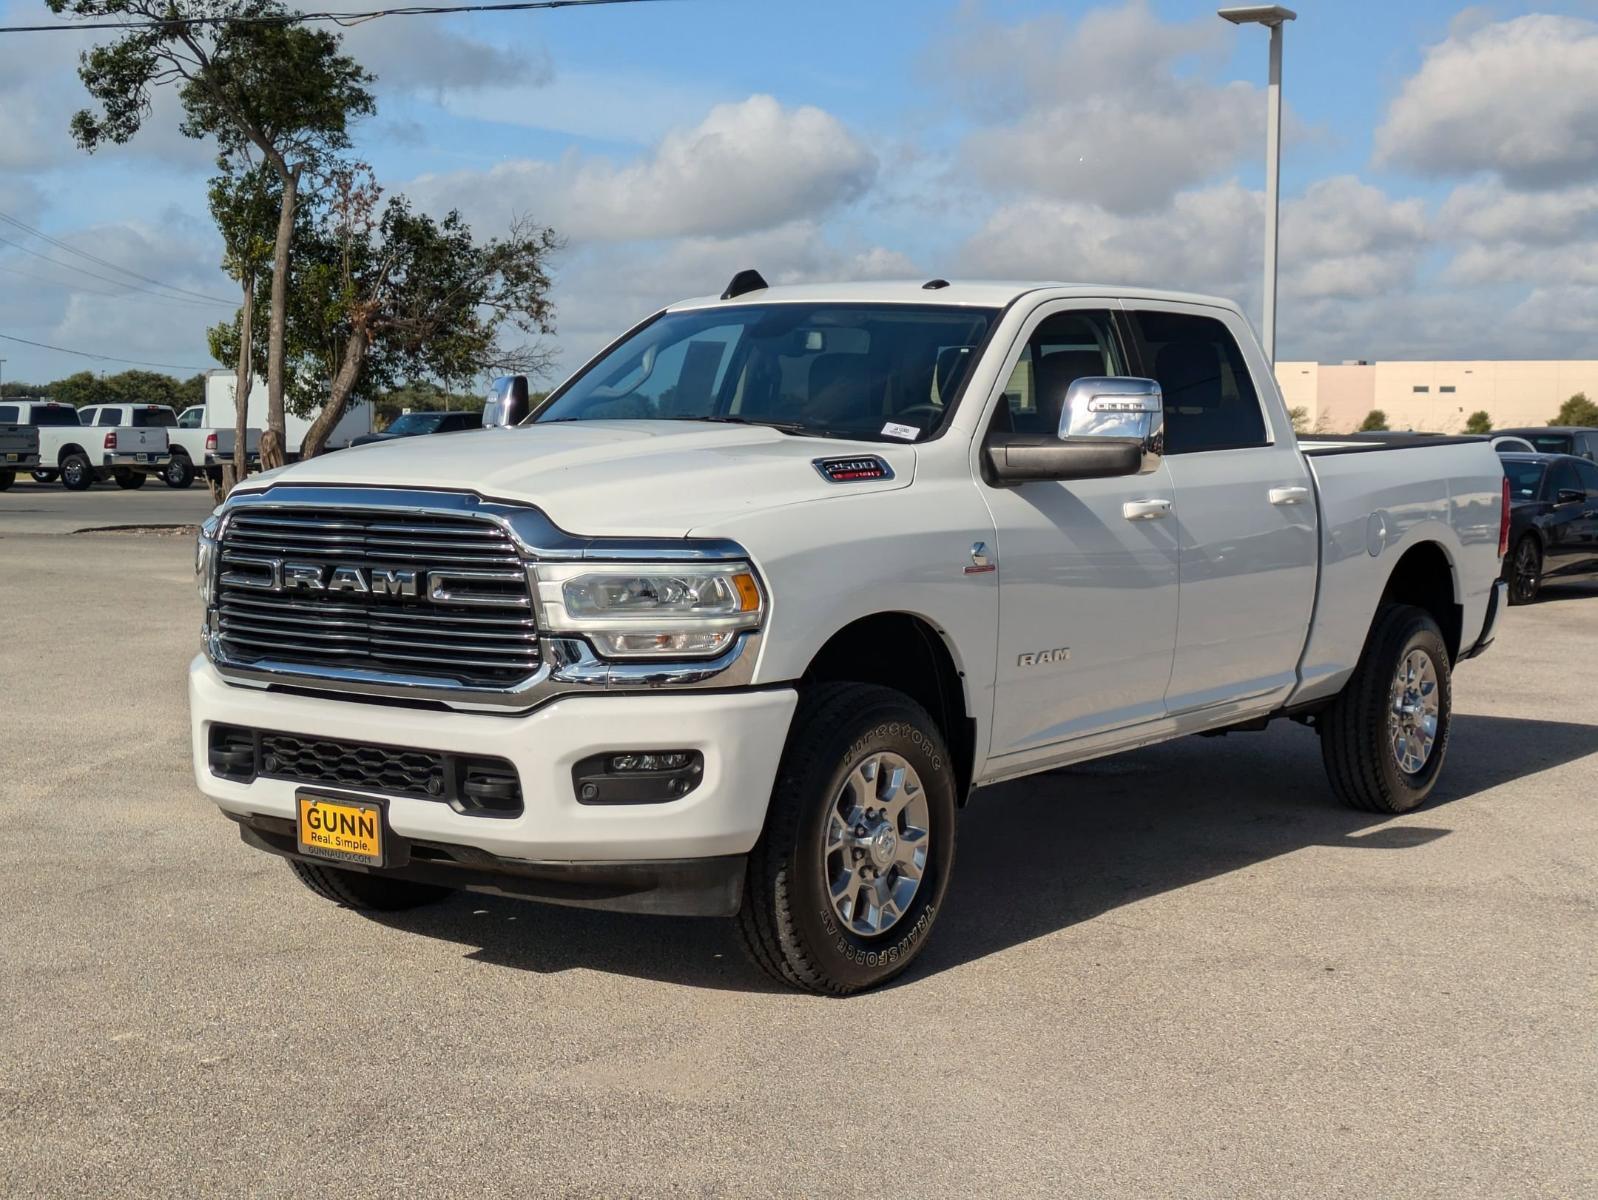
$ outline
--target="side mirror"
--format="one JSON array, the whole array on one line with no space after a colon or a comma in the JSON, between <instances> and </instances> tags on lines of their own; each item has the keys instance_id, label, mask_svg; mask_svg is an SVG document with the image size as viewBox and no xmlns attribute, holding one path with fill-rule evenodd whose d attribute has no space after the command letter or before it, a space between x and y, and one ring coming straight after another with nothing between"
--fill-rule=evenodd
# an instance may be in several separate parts
<instances>
[{"instance_id":1,"label":"side mirror","mask_svg":"<svg viewBox=\"0 0 1598 1200\"><path fill-rule=\"evenodd\" d=\"M1573 504L1585 504L1587 500L1587 493L1580 489L1559 489L1556 495L1555 505Z\"/></svg>"},{"instance_id":2,"label":"side mirror","mask_svg":"<svg viewBox=\"0 0 1598 1200\"><path fill-rule=\"evenodd\" d=\"M485 401L482 424L484 428L502 427L516 425L528 415L530 409L528 380L525 376L518 375L495 379Z\"/></svg>"},{"instance_id":3,"label":"side mirror","mask_svg":"<svg viewBox=\"0 0 1598 1200\"><path fill-rule=\"evenodd\" d=\"M1069 384L1061 405L1056 435L991 434L984 449L991 476L1000 483L1046 480L1060 481L1147 474L1157 469L1163 456L1164 406L1161 388L1155 380L1132 377L1082 377Z\"/></svg>"}]
</instances>

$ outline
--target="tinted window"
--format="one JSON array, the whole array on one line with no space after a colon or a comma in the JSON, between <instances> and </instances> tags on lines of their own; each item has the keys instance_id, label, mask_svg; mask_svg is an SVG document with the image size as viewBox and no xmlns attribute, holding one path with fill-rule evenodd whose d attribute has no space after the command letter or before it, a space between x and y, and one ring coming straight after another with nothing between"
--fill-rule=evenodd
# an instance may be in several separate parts
<instances>
[{"instance_id":1,"label":"tinted window","mask_svg":"<svg viewBox=\"0 0 1598 1200\"><path fill-rule=\"evenodd\" d=\"M1161 384L1165 405L1165 452L1182 453L1266 445L1266 428L1256 392L1236 340L1219 320L1186 314L1135 311L1131 316L1142 357L1143 369Z\"/></svg>"},{"instance_id":2,"label":"tinted window","mask_svg":"<svg viewBox=\"0 0 1598 1200\"><path fill-rule=\"evenodd\" d=\"M624 339L543 408L534 421L639 420L732 421L783 426L791 432L906 441L927 437L941 427L996 314L994 310L945 306L787 303L737 306L668 313Z\"/></svg>"},{"instance_id":3,"label":"tinted window","mask_svg":"<svg viewBox=\"0 0 1598 1200\"><path fill-rule=\"evenodd\" d=\"M1589 496L1598 496L1598 465L1584 460L1576 464L1576 471L1581 484Z\"/></svg>"},{"instance_id":4,"label":"tinted window","mask_svg":"<svg viewBox=\"0 0 1598 1200\"><path fill-rule=\"evenodd\" d=\"M388 428L387 432L399 436L408 436L434 433L439 429L444 420L444 414L436 412L413 412L400 415Z\"/></svg>"},{"instance_id":5,"label":"tinted window","mask_svg":"<svg viewBox=\"0 0 1598 1200\"><path fill-rule=\"evenodd\" d=\"M75 426L80 423L76 409L63 405L40 405L32 408L27 423L39 426Z\"/></svg>"},{"instance_id":6,"label":"tinted window","mask_svg":"<svg viewBox=\"0 0 1598 1200\"><path fill-rule=\"evenodd\" d=\"M1071 383L1082 377L1127 375L1123 353L1115 333L1113 320L1106 310L1060 312L1045 319L1036 329L1013 370L994 420L996 427L1026 434L1055 434L1059 428L1065 395Z\"/></svg>"},{"instance_id":7,"label":"tinted window","mask_svg":"<svg viewBox=\"0 0 1598 1200\"><path fill-rule=\"evenodd\" d=\"M0 423L16 424L19 419L19 411L17 406L13 405L7 406L0 406Z\"/></svg>"},{"instance_id":8,"label":"tinted window","mask_svg":"<svg viewBox=\"0 0 1598 1200\"><path fill-rule=\"evenodd\" d=\"M1510 486L1510 496L1512 501L1533 501L1539 498L1543 467L1541 463L1528 461L1504 461L1502 465Z\"/></svg>"},{"instance_id":9,"label":"tinted window","mask_svg":"<svg viewBox=\"0 0 1598 1200\"><path fill-rule=\"evenodd\" d=\"M1551 501L1556 500L1559 492L1565 490L1585 492L1573 461L1560 461L1551 465L1549 469L1544 498Z\"/></svg>"},{"instance_id":10,"label":"tinted window","mask_svg":"<svg viewBox=\"0 0 1598 1200\"><path fill-rule=\"evenodd\" d=\"M1567 434L1537 434L1528 436L1528 440L1532 442L1539 452L1564 454L1570 453L1573 448L1573 438Z\"/></svg>"},{"instance_id":11,"label":"tinted window","mask_svg":"<svg viewBox=\"0 0 1598 1200\"><path fill-rule=\"evenodd\" d=\"M122 412L120 408L100 408L95 424L102 427L109 426L115 427L122 424Z\"/></svg>"},{"instance_id":12,"label":"tinted window","mask_svg":"<svg viewBox=\"0 0 1598 1200\"><path fill-rule=\"evenodd\" d=\"M177 422L178 427L189 429L201 427L201 423L204 415L203 409L193 408L179 415Z\"/></svg>"},{"instance_id":13,"label":"tinted window","mask_svg":"<svg viewBox=\"0 0 1598 1200\"><path fill-rule=\"evenodd\" d=\"M177 426L177 416L166 408L150 409L135 408L132 415L132 423L133 427L172 428Z\"/></svg>"}]
</instances>

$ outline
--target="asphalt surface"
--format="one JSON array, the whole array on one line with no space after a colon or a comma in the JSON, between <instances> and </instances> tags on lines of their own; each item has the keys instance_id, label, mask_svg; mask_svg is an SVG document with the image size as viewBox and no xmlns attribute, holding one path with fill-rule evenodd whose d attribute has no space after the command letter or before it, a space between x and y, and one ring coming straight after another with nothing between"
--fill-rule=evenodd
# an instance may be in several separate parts
<instances>
[{"instance_id":1,"label":"asphalt surface","mask_svg":"<svg viewBox=\"0 0 1598 1200\"><path fill-rule=\"evenodd\" d=\"M1413 816L1385 821L1341 809L1327 792L1313 735L1297 728L1182 742L979 793L966 813L952 891L928 950L900 985L852 1000L823 1000L768 988L720 922L622 917L474 896L379 921L319 901L276 860L247 849L192 785L183 676L199 626L187 538L121 535L24 537L0 514L6 620L0 660L0 1196L594 1196L1573 1197L1598 1195L1598 737L1591 682L1598 663L1598 589L1559 589L1544 604L1509 611L1493 651L1458 670L1455 736L1436 800Z\"/></svg>"},{"instance_id":2,"label":"asphalt surface","mask_svg":"<svg viewBox=\"0 0 1598 1200\"><path fill-rule=\"evenodd\" d=\"M24 474L7 490L0 493L0 537L8 533L67 534L87 529L127 526L199 525L215 506L204 480L197 480L187 489L172 489L153 476L141 488L126 491L112 482L95 484L85 492L69 492L61 483L37 484Z\"/></svg>"}]
</instances>

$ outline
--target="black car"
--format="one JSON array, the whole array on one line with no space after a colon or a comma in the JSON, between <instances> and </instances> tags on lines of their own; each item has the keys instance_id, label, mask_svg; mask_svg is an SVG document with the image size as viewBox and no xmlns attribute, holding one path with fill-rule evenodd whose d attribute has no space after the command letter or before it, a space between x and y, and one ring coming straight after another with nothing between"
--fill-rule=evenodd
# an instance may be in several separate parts
<instances>
[{"instance_id":1,"label":"black car","mask_svg":"<svg viewBox=\"0 0 1598 1200\"><path fill-rule=\"evenodd\" d=\"M482 414L478 412L454 411L416 411L402 414L383 432L364 435L352 440L351 445L356 446L406 437L478 429L482 428Z\"/></svg>"},{"instance_id":2,"label":"black car","mask_svg":"<svg viewBox=\"0 0 1598 1200\"><path fill-rule=\"evenodd\" d=\"M1578 427L1551 427L1494 428L1492 436L1513 436L1525 439L1541 454L1553 454L1572 455L1590 460L1598 461L1598 428Z\"/></svg>"},{"instance_id":3,"label":"black car","mask_svg":"<svg viewBox=\"0 0 1598 1200\"><path fill-rule=\"evenodd\" d=\"M1598 464L1569 455L1517 453L1499 455L1508 481L1511 508L1508 550L1503 565L1503 578L1509 585L1510 604L1526 604L1535 599L1543 581L1548 578L1598 574Z\"/></svg>"}]
</instances>

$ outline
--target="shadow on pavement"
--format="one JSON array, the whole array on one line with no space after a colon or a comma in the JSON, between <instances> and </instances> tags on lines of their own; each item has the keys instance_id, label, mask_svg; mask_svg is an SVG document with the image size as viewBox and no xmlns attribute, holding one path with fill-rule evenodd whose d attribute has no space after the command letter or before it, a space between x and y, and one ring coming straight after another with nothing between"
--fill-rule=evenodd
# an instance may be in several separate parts
<instances>
[{"instance_id":1,"label":"shadow on pavement","mask_svg":"<svg viewBox=\"0 0 1598 1200\"><path fill-rule=\"evenodd\" d=\"M1390 818L1344 809L1329 791L1313 733L1281 722L1262 733L1188 739L987 789L975 794L961 822L955 875L931 944L903 982L993 954L1129 904L1312 846L1402 853L1448 835L1447 804L1598 752L1598 725L1458 714L1442 781L1428 806L1385 829ZM544 974L582 967L686 985L747 991L779 991L745 961L730 922L617 915L465 893L439 906L380 918L396 928L462 944L473 959Z\"/></svg>"}]
</instances>

